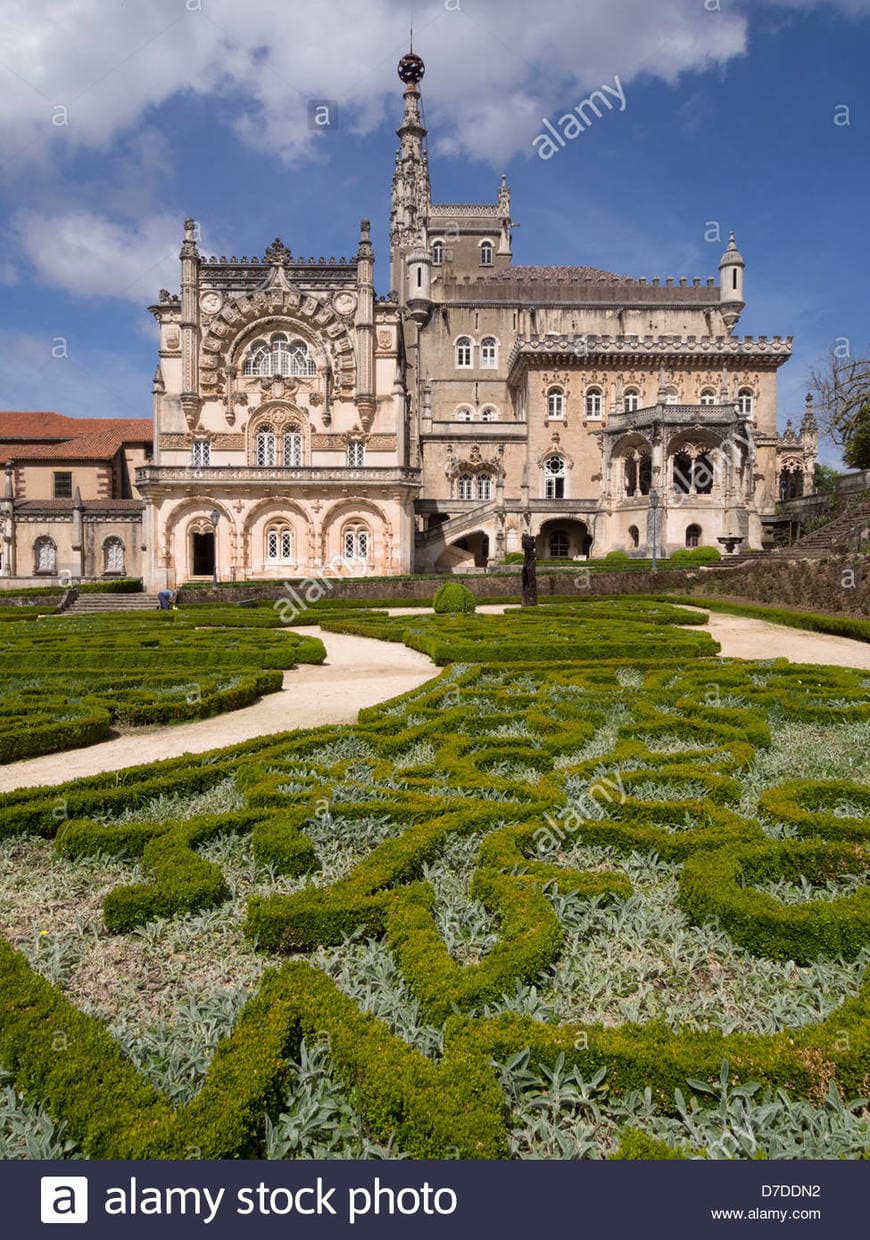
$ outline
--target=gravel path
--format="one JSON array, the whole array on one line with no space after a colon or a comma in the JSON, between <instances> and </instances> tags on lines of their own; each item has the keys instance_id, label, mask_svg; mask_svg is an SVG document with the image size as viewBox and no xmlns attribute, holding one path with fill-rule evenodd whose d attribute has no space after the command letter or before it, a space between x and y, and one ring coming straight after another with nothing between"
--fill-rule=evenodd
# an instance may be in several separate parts
<instances>
[{"instance_id":1,"label":"gravel path","mask_svg":"<svg viewBox=\"0 0 870 1240\"><path fill-rule=\"evenodd\" d=\"M142 728L93 746L0 766L0 792L33 785L55 785L80 776L227 746L244 740L298 728L356 722L359 710L419 687L438 672L427 656L397 644L349 635L321 632L317 625L293 631L321 637L327 647L327 661L321 666L301 665L285 674L283 689L246 708L204 720L167 727ZM721 656L752 659L785 657L794 662L835 665L870 670L870 643L798 630L760 620L710 612L707 630L722 645ZM427 608L395 608L390 614L422 614ZM491 614L503 611L504 606L492 605L478 609Z\"/></svg>"},{"instance_id":2,"label":"gravel path","mask_svg":"<svg viewBox=\"0 0 870 1240\"><path fill-rule=\"evenodd\" d=\"M211 718L177 725L141 728L95 745L0 766L0 792L33 785L55 785L77 777L226 746L256 737L294 729L356 722L359 710L417 688L439 672L428 657L404 646L351 635L321 633L319 626L294 628L296 633L321 637L327 649L327 661L320 666L303 664L285 674L283 689L249 706Z\"/></svg>"},{"instance_id":3,"label":"gravel path","mask_svg":"<svg viewBox=\"0 0 870 1240\"><path fill-rule=\"evenodd\" d=\"M709 621L705 627L714 639L721 643L721 656L748 659L764 659L784 657L795 663L823 664L870 670L870 643L842 637L795 629L761 620L708 611Z\"/></svg>"}]
</instances>

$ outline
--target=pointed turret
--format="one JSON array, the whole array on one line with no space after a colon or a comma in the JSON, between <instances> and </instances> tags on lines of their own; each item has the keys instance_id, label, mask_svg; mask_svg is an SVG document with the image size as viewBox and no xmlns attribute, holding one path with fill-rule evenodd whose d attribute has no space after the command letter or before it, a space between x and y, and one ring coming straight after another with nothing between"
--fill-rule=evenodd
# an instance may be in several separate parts
<instances>
[{"instance_id":1,"label":"pointed turret","mask_svg":"<svg viewBox=\"0 0 870 1240\"><path fill-rule=\"evenodd\" d=\"M180 253L181 267L181 315L180 320L182 364L182 380L181 403L188 429L192 430L197 423L201 406L199 394L199 272L200 258L196 242L197 231L196 222L192 217L184 220L184 236Z\"/></svg>"},{"instance_id":2,"label":"pointed turret","mask_svg":"<svg viewBox=\"0 0 870 1240\"><path fill-rule=\"evenodd\" d=\"M366 432L370 429L375 410L375 351L373 271L374 259L370 221L364 218L360 222L360 237L356 255L357 267L357 307L355 319L355 327L357 338L357 382L356 399L362 425Z\"/></svg>"},{"instance_id":3,"label":"pointed turret","mask_svg":"<svg viewBox=\"0 0 870 1240\"><path fill-rule=\"evenodd\" d=\"M720 298L722 318L730 333L736 324L745 305L744 296L744 277L745 261L737 247L733 231L731 231L728 246L720 261L719 267L720 275Z\"/></svg>"},{"instance_id":4,"label":"pointed turret","mask_svg":"<svg viewBox=\"0 0 870 1240\"><path fill-rule=\"evenodd\" d=\"M805 412L800 427L800 439L805 448L814 454L818 451L819 430L813 407L814 399L812 394L808 392L805 403Z\"/></svg>"}]
</instances>

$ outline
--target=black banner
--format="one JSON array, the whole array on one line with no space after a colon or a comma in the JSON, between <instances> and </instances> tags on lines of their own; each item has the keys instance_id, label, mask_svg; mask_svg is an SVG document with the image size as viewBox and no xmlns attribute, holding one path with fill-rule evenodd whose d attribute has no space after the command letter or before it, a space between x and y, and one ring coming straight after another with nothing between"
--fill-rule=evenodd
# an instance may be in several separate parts
<instances>
[{"instance_id":1,"label":"black banner","mask_svg":"<svg viewBox=\"0 0 870 1240\"><path fill-rule=\"evenodd\" d=\"M437 1236L535 1240L542 1227L565 1229L564 1236L663 1237L673 1240L736 1236L839 1238L866 1224L867 1164L859 1162L522 1162L500 1163L424 1162L70 1162L0 1162L4 1235L17 1240L52 1235L55 1225L82 1227L71 1235L82 1240L113 1238L166 1240L200 1236L221 1240L302 1235L309 1238Z\"/></svg>"}]
</instances>

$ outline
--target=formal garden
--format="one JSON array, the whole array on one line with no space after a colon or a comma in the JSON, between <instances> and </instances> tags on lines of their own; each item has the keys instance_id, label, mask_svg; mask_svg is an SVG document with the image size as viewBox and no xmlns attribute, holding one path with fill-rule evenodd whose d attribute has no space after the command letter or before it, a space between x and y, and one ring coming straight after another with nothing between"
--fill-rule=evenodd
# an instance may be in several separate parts
<instances>
[{"instance_id":1,"label":"formal garden","mask_svg":"<svg viewBox=\"0 0 870 1240\"><path fill-rule=\"evenodd\" d=\"M22 609L6 609L17 623L5 623L0 661L0 763L87 745L106 739L112 728L163 724L202 718L251 704L260 696L281 689L284 671L302 663L321 663L326 655L320 639L276 630L282 621L274 609L203 608L176 611L123 613L82 617L17 615Z\"/></svg>"},{"instance_id":2,"label":"formal garden","mask_svg":"<svg viewBox=\"0 0 870 1240\"><path fill-rule=\"evenodd\" d=\"M346 632L411 645L438 664L422 688L361 712L358 724L302 730L0 797L0 1156L8 1158L862 1158L870 1146L870 893L868 889L870 673L847 668L719 658L703 612L655 599L590 599L491 616L468 611L390 617L382 607L322 610L322 638ZM318 639L275 627L275 609L198 608L160 616L20 621L2 654L4 742L90 710L131 726L239 705L246 680L262 693L295 662L323 659Z\"/></svg>"}]
</instances>

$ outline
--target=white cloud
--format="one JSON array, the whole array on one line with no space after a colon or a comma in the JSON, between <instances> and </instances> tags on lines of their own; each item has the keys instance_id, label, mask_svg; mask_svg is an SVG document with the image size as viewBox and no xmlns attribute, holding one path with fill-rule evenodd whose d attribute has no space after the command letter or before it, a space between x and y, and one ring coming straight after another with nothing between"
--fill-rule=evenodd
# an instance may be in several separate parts
<instances>
[{"instance_id":1,"label":"white cloud","mask_svg":"<svg viewBox=\"0 0 870 1240\"><path fill-rule=\"evenodd\" d=\"M155 299L159 286L176 287L179 277L180 220L168 214L149 216L134 225L123 225L92 211L73 211L66 214L47 215L34 210L21 210L14 218L13 227L22 252L32 263L39 280L77 295L110 296L145 304Z\"/></svg>"},{"instance_id":2,"label":"white cloud","mask_svg":"<svg viewBox=\"0 0 870 1240\"><path fill-rule=\"evenodd\" d=\"M182 237L182 222L179 216L166 213L149 215L134 223L117 222L96 211L72 210L65 213L49 214L33 209L21 209L13 218L12 233L19 255L30 262L39 281L78 296L108 296L144 305L156 300L158 289L164 287L177 290L180 277L179 253ZM200 240L202 251L207 254L221 247L204 235Z\"/></svg>"},{"instance_id":3,"label":"white cloud","mask_svg":"<svg viewBox=\"0 0 870 1240\"><path fill-rule=\"evenodd\" d=\"M323 153L308 125L307 104L313 98L335 99L342 112L341 123L366 131L382 121L386 104L396 110L395 62L406 48L406 0L342 0L248 0L149 0L149 4L118 4L112 0L4 0L4 51L0 53L5 103L0 124L0 162L7 167L81 148L106 148L120 132L141 125L148 109L184 93L236 104L235 127L244 140L289 162ZM430 0L416 8L416 45L428 64L425 91L443 148L497 161L525 149L541 118L617 74L628 86L641 73L673 82L682 74L725 62L747 51L749 0L736 0L713 11L697 0L588 0L584 5L545 0ZM870 0L763 0L768 12L828 6L855 17L870 13Z\"/></svg>"},{"instance_id":4,"label":"white cloud","mask_svg":"<svg viewBox=\"0 0 870 1240\"><path fill-rule=\"evenodd\" d=\"M108 0L4 0L4 109L0 124L0 160L7 166L71 149L107 147L118 133L140 124L147 109L184 93L237 102L237 129L244 139L290 162L322 151L307 122L307 104L312 97L337 100L345 122L365 131L381 122L388 97L396 109L395 63L406 46L407 5L397 0L369 0L362 12L358 0L250 0L149 0L148 4L119 5ZM527 147L541 117L616 74L628 84L640 73L673 82L680 74L724 62L747 50L747 16L737 5L711 13L697 0L603 0L568 6L561 0L461 0L430 0L416 14L417 47L427 62L426 97L438 122L438 135L450 149L499 160ZM870 11L870 0L838 0L845 12ZM809 0L787 0L791 7L808 7Z\"/></svg>"}]
</instances>

